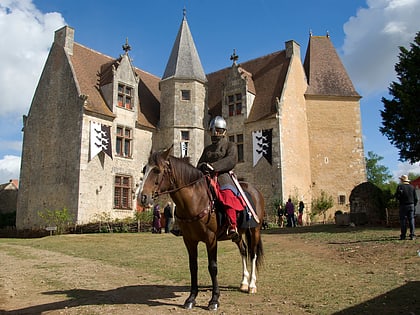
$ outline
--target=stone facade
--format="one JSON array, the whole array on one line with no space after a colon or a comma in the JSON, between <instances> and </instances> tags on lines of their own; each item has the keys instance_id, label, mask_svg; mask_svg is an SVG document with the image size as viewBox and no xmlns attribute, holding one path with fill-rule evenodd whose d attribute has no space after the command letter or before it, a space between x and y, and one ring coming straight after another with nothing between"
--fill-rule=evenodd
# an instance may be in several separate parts
<instances>
[{"instance_id":1,"label":"stone facade","mask_svg":"<svg viewBox=\"0 0 420 315\"><path fill-rule=\"evenodd\" d=\"M37 214L39 210L67 208L74 216L74 221L79 224L93 221L106 214L112 218L131 217L137 209L135 194L138 182L151 150L158 150L174 145L174 156L188 155L195 166L204 147L210 140L205 130L211 117L222 115L227 121L228 135L237 145L241 155L235 170L238 177L255 185L264 194L267 212L272 211L272 200L279 199L285 201L290 197L305 201L305 211L309 214L311 201L323 191L333 196L336 204L330 211L332 216L336 210L348 211L350 193L354 187L366 180L361 125L359 96L355 90L328 37L310 37L305 59L302 64L299 43L287 41L283 50L242 63L237 63L238 57L234 51L232 65L205 76L187 23L184 16L163 77L159 78L133 66L129 56L128 42L124 47L125 53L117 58L111 58L74 42L74 29L67 27L58 30L24 125L24 136L17 218L17 229L40 228L43 224ZM92 122L111 129L112 158L103 150L92 157ZM253 132L267 130L271 132L271 157L265 156L254 165ZM131 101L128 107L120 103L127 98Z\"/></svg>"}]
</instances>

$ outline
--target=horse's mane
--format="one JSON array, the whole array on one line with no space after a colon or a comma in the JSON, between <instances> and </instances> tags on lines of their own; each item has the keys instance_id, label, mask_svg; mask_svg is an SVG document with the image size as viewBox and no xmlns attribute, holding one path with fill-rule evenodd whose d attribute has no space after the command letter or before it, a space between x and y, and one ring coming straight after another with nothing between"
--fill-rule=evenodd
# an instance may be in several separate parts
<instances>
[{"instance_id":1,"label":"horse's mane","mask_svg":"<svg viewBox=\"0 0 420 315\"><path fill-rule=\"evenodd\" d=\"M180 185L186 185L193 182L197 180L203 176L202 172L195 167L190 163L190 157L178 158L171 155L168 160L170 161L172 171L174 172L174 176Z\"/></svg>"},{"instance_id":2,"label":"horse's mane","mask_svg":"<svg viewBox=\"0 0 420 315\"><path fill-rule=\"evenodd\" d=\"M179 185L187 185L197 180L203 176L203 173L195 167L190 163L190 158L188 157L181 158L175 157L170 155L167 160L173 173L174 178L175 178ZM162 152L153 152L150 158L159 168L163 168L166 161L164 157L162 157Z\"/></svg>"}]
</instances>

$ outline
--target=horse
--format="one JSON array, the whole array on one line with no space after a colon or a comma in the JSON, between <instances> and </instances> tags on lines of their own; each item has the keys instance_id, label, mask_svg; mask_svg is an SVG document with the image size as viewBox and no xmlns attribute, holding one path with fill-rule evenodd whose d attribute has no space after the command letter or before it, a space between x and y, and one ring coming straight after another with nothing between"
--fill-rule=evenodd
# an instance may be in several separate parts
<instances>
[{"instance_id":1,"label":"horse","mask_svg":"<svg viewBox=\"0 0 420 315\"><path fill-rule=\"evenodd\" d=\"M217 276L217 248L219 240L227 240L226 227L218 223L217 213L214 206L214 200L207 181L208 177L195 167L189 163L189 158L178 158L170 155L172 147L166 150L158 152L151 152L147 164L143 170L144 175L138 190L138 201L145 206L150 206L159 195L169 194L176 206L175 216L180 228L185 246L188 252L190 276L190 294L182 306L186 309L192 309L196 304L196 297L198 293L198 242L204 242L206 247L208 260L208 269L212 283L212 296L208 304L208 310L217 310L219 306L219 299L220 293ZM247 292L253 294L257 292L256 281L258 268L262 265L263 257L263 246L260 232L265 212L263 195L247 182L241 182L242 189L250 196L250 200L253 204L258 219L255 227L242 228L239 226L238 232L240 237L236 242L242 258L242 279L239 291ZM247 262L251 262L251 274L247 270Z\"/></svg>"}]
</instances>

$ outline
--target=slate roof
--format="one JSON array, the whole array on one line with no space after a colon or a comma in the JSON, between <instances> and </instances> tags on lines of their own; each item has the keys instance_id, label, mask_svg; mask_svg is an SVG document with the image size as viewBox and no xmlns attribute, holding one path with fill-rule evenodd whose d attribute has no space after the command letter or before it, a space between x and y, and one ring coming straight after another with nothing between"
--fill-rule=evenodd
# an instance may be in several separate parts
<instances>
[{"instance_id":1,"label":"slate roof","mask_svg":"<svg viewBox=\"0 0 420 315\"><path fill-rule=\"evenodd\" d=\"M112 65L118 65L120 58L115 59L85 47L77 43L74 43L73 50L73 55L69 56L75 72L76 80L80 89L80 93L89 96L85 105L85 110L112 118L116 117L107 105L100 91L99 86L112 82ZM138 90L140 105L140 110L138 116L138 123L142 126L154 129L159 119L160 104L159 101L160 96L159 85L160 78L135 67L135 71L140 79Z\"/></svg>"},{"instance_id":2,"label":"slate roof","mask_svg":"<svg viewBox=\"0 0 420 315\"><path fill-rule=\"evenodd\" d=\"M185 15L184 16L170 55L162 80L169 78L186 79L194 79L202 82L206 82L206 77L197 51Z\"/></svg>"},{"instance_id":3,"label":"slate roof","mask_svg":"<svg viewBox=\"0 0 420 315\"><path fill-rule=\"evenodd\" d=\"M290 58L286 58L286 52L283 50L258 58L245 62L239 64L239 71L244 70L242 76L246 76L253 75L248 80L249 83L248 90L255 95L254 103L247 121L250 122L265 118L276 113L276 97L280 98L285 80L288 67L290 62ZM227 76L231 67L207 75L208 83L208 100L209 110L212 115L221 115L223 83Z\"/></svg>"},{"instance_id":4,"label":"slate roof","mask_svg":"<svg viewBox=\"0 0 420 315\"><path fill-rule=\"evenodd\" d=\"M255 94L254 104L246 122L251 122L266 118L276 113L276 97L280 99L290 61L286 56L286 51L282 50L251 60L238 64L238 69L243 77L248 79L248 91ZM310 36L304 63L304 68L309 84L305 95L361 97L356 91L328 36ZM208 102L209 112L213 115L220 115L222 111L222 99L224 82L231 70L231 66L209 74L205 77L185 16L179 30L163 79L171 77L181 78L192 77L200 81L208 83ZM99 85L109 83L112 78L112 65L117 66L120 60L101 54L74 42L73 54L70 58L76 74L76 79L80 87L81 93L89 96L85 108L88 111L104 115L111 118L115 117L106 104L99 89ZM134 68L140 79L139 86L139 93L140 109L137 122L142 126L155 129L160 118L160 95L159 84L160 78L138 68Z\"/></svg>"},{"instance_id":5,"label":"slate roof","mask_svg":"<svg viewBox=\"0 0 420 315\"><path fill-rule=\"evenodd\" d=\"M307 87L306 95L329 96L346 96L361 97L356 91L333 45L328 35L326 36L310 36L309 42L304 62L304 67L309 86Z\"/></svg>"}]
</instances>

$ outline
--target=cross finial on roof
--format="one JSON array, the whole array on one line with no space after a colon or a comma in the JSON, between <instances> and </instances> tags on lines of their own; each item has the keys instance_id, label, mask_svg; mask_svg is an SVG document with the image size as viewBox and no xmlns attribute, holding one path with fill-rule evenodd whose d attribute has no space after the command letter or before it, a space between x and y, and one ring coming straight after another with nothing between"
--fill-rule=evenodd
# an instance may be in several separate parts
<instances>
[{"instance_id":1,"label":"cross finial on roof","mask_svg":"<svg viewBox=\"0 0 420 315\"><path fill-rule=\"evenodd\" d=\"M236 49L233 49L233 53L230 58L231 61L232 59L233 63L234 64L236 65L236 62L238 59L239 58L237 54L236 56Z\"/></svg>"},{"instance_id":2,"label":"cross finial on roof","mask_svg":"<svg viewBox=\"0 0 420 315\"><path fill-rule=\"evenodd\" d=\"M122 47L126 54L131 50L131 46L128 44L128 38L126 38L126 42L125 43Z\"/></svg>"}]
</instances>

